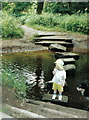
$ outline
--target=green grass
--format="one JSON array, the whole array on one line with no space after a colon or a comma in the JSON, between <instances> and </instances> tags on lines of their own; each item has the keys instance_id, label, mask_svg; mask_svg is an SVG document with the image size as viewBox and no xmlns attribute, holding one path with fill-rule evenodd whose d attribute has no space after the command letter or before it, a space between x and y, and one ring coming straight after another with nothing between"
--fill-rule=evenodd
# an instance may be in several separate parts
<instances>
[{"instance_id":1,"label":"green grass","mask_svg":"<svg viewBox=\"0 0 89 120\"><path fill-rule=\"evenodd\" d=\"M8 111L8 107L6 105L2 105L2 109L0 111L6 113L10 112Z\"/></svg>"},{"instance_id":2,"label":"green grass","mask_svg":"<svg viewBox=\"0 0 89 120\"><path fill-rule=\"evenodd\" d=\"M13 69L5 65L3 65L2 68L2 85L7 86L13 88L13 89L19 98L22 97L26 97L26 87L27 89L26 83L26 79L22 73L21 74L19 70L18 72L18 69L14 71Z\"/></svg>"},{"instance_id":3,"label":"green grass","mask_svg":"<svg viewBox=\"0 0 89 120\"><path fill-rule=\"evenodd\" d=\"M39 25L37 25L25 24L28 26L35 29L43 31L60 31L58 32L63 31L64 31L64 32L68 30L61 28L60 28L56 26L52 28L53 27L47 27Z\"/></svg>"},{"instance_id":4,"label":"green grass","mask_svg":"<svg viewBox=\"0 0 89 120\"><path fill-rule=\"evenodd\" d=\"M76 14L70 15L67 14L62 16L63 15L53 14L48 14L47 13L40 15L34 14L30 14L29 13L27 18L27 14L25 17L24 15L24 23L29 26L39 30L52 31L67 31L78 32L86 34L88 34L89 29L89 25L87 16L89 16L85 13L86 14L79 14L81 15ZM23 23L23 19L20 18L20 19ZM26 17L26 20L25 18Z\"/></svg>"},{"instance_id":5,"label":"green grass","mask_svg":"<svg viewBox=\"0 0 89 120\"><path fill-rule=\"evenodd\" d=\"M38 36L37 32L36 34L33 34L32 37L31 37L28 39L32 42L35 42L35 38L39 37Z\"/></svg>"}]
</instances>

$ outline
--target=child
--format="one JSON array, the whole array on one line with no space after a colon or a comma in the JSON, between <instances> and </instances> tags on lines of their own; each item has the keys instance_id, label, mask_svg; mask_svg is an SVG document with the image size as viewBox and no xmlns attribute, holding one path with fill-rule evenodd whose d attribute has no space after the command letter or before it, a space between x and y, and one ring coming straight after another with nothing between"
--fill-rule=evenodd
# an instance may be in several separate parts
<instances>
[{"instance_id":1,"label":"child","mask_svg":"<svg viewBox=\"0 0 89 120\"><path fill-rule=\"evenodd\" d=\"M53 93L52 99L55 99L56 97L56 93L58 89L59 95L58 100L60 100L61 102L62 98L63 86L65 85L66 73L66 72L63 67L64 63L61 59L57 59L56 62L54 62L56 66L55 67L53 73L54 76L52 80L53 84L53 88L52 88L54 91L54 95Z\"/></svg>"}]
</instances>

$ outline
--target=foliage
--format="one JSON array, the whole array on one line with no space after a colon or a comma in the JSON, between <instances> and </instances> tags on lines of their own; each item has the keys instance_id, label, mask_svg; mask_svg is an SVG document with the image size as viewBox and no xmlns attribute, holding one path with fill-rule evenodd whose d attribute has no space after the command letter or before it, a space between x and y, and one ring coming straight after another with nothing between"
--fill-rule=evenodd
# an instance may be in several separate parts
<instances>
[{"instance_id":1,"label":"foliage","mask_svg":"<svg viewBox=\"0 0 89 120\"><path fill-rule=\"evenodd\" d=\"M63 2L65 3L61 2L45 2L44 10L45 12L54 13L60 13L65 14L66 13L71 14L78 13L76 12L80 13L83 12L81 13L88 12L89 12L88 8L89 4L89 3L83 2Z\"/></svg>"},{"instance_id":2,"label":"foliage","mask_svg":"<svg viewBox=\"0 0 89 120\"><path fill-rule=\"evenodd\" d=\"M31 25L35 26L33 25L43 26L47 28L53 28L53 29L58 31L59 30L61 29L59 28L64 29L70 31L78 32L82 32L83 33L88 34L89 29L89 25L87 21L87 16L86 12L85 14L79 14L81 15L77 14L70 15L66 14L68 15L65 15L61 16L63 15L54 14L50 13L52 14L47 14L37 15L31 14L27 17L26 21L26 25L33 26Z\"/></svg>"},{"instance_id":3,"label":"foliage","mask_svg":"<svg viewBox=\"0 0 89 120\"><path fill-rule=\"evenodd\" d=\"M8 12L8 13L12 13L13 9L15 8L15 4L11 2L2 2L2 10L4 10Z\"/></svg>"},{"instance_id":4,"label":"foliage","mask_svg":"<svg viewBox=\"0 0 89 120\"><path fill-rule=\"evenodd\" d=\"M37 1L35 2L2 2L3 10L7 10L7 12L11 15L6 15L5 19L4 19L0 21L0 26L2 23L2 31L3 37L16 37L18 38L23 36L23 32L20 31L22 31L18 24L17 25L18 21L12 16L14 16L20 20L22 24L24 24L28 25L32 27L36 26L39 30L40 28L44 30L44 29L46 30L50 28L51 30L55 30L59 31L60 29L64 29L64 30L80 32L87 34L88 34L89 24L87 21L87 13L89 12L88 7L89 3L83 2L44 2L44 10L43 8L44 13L40 15L38 15L36 14L37 8ZM10 32L13 31L13 33ZM35 11L35 15L34 13Z\"/></svg>"},{"instance_id":5,"label":"foliage","mask_svg":"<svg viewBox=\"0 0 89 120\"><path fill-rule=\"evenodd\" d=\"M35 14L37 15L31 14L30 14L27 19L26 22L26 24L36 24L44 26L48 26L52 27L58 24L58 22L56 18L53 14L47 14L39 15Z\"/></svg>"},{"instance_id":6,"label":"foliage","mask_svg":"<svg viewBox=\"0 0 89 120\"><path fill-rule=\"evenodd\" d=\"M3 65L2 68L2 85L9 86L7 87L12 87L14 91L15 91L19 98L20 97L26 97L26 82L25 79L26 79L21 73L20 74L18 70L16 71L15 69L15 72L12 68L11 69L9 65L9 69L6 65Z\"/></svg>"},{"instance_id":7,"label":"foliage","mask_svg":"<svg viewBox=\"0 0 89 120\"><path fill-rule=\"evenodd\" d=\"M30 13L31 11L34 7L34 11L36 8L37 13L39 11L37 10L43 9L45 13L46 12L53 13L59 13L66 14L64 13L72 14L77 12L79 13L84 12L82 13L87 12L89 12L88 8L89 4L89 2L55 2L57 1L53 2L45 2L43 1L42 3L40 2L37 3L37 1L33 2L2 2L2 8L7 11L9 11L9 13L16 16L17 17L23 15L22 12L28 12L30 8ZM44 4L44 10L43 8L43 5L42 4ZM42 7L41 9L41 4L42 6Z\"/></svg>"},{"instance_id":8,"label":"foliage","mask_svg":"<svg viewBox=\"0 0 89 120\"><path fill-rule=\"evenodd\" d=\"M21 24L25 24L26 19L28 18L28 14L26 14L20 17L19 18L20 23L21 21Z\"/></svg>"},{"instance_id":9,"label":"foliage","mask_svg":"<svg viewBox=\"0 0 89 120\"><path fill-rule=\"evenodd\" d=\"M63 28L69 31L72 31L77 32L75 31L80 32L87 34L88 34L89 29L89 25L87 21L87 14L83 14L79 15L74 14L70 16L68 15L63 16L59 21L59 27Z\"/></svg>"},{"instance_id":10,"label":"foliage","mask_svg":"<svg viewBox=\"0 0 89 120\"><path fill-rule=\"evenodd\" d=\"M9 15L5 12L2 13L2 18L0 18L0 22L1 30L0 30L2 33L2 37L5 38L19 38L23 37L23 33L24 35L23 31L20 26L21 26L18 20L14 17Z\"/></svg>"},{"instance_id":11,"label":"foliage","mask_svg":"<svg viewBox=\"0 0 89 120\"><path fill-rule=\"evenodd\" d=\"M3 10L9 11L8 12L8 13L15 16L15 17L19 17L25 14L22 12L28 12L29 9L32 9L32 7L34 4L34 2L2 2L2 6Z\"/></svg>"}]
</instances>

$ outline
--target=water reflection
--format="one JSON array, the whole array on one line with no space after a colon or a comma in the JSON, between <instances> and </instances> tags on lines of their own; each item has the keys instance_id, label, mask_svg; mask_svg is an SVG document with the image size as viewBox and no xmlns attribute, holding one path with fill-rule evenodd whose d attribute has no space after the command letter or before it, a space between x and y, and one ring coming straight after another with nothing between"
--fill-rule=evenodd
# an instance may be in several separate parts
<instances>
[{"instance_id":1,"label":"water reflection","mask_svg":"<svg viewBox=\"0 0 89 120\"><path fill-rule=\"evenodd\" d=\"M44 72L42 70L42 57L37 56L36 59L35 64L36 64L35 68L36 67L34 70L34 72L30 72L30 74L26 72L25 75L27 76L27 80L26 80L28 87L29 85L27 92L27 96L28 98L41 99L43 94L44 82Z\"/></svg>"}]
</instances>

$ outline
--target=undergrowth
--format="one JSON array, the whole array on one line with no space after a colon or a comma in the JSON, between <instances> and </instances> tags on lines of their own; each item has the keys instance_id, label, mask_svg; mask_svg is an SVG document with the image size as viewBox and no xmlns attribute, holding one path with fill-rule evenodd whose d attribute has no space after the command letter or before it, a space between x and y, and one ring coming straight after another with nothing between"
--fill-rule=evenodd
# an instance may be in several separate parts
<instances>
[{"instance_id":1,"label":"undergrowth","mask_svg":"<svg viewBox=\"0 0 89 120\"><path fill-rule=\"evenodd\" d=\"M40 30L46 30L51 31L49 30L56 31L67 31L78 32L86 34L88 34L89 29L89 25L87 15L88 17L87 13L81 14L74 14L70 15L66 14L65 15L55 14L50 13L50 14L45 13L41 15L33 14L29 14L23 17L20 17L21 22L29 26L34 26L32 27L37 29L38 28Z\"/></svg>"},{"instance_id":2,"label":"undergrowth","mask_svg":"<svg viewBox=\"0 0 89 120\"><path fill-rule=\"evenodd\" d=\"M0 18L0 24L1 28L0 31L3 39L4 38L22 38L24 34L23 30L22 30L20 22L14 17L10 15L6 12L0 12L1 13Z\"/></svg>"}]
</instances>

